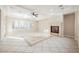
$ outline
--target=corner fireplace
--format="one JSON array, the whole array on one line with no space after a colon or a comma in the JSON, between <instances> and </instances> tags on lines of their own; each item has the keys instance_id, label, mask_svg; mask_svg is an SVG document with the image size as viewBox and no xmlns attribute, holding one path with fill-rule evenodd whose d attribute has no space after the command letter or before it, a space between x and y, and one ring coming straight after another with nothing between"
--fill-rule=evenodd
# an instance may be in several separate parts
<instances>
[{"instance_id":1,"label":"corner fireplace","mask_svg":"<svg viewBox=\"0 0 79 59\"><path fill-rule=\"evenodd\" d=\"M55 33L59 34L59 26L51 26L51 30L50 28L51 33Z\"/></svg>"}]
</instances>

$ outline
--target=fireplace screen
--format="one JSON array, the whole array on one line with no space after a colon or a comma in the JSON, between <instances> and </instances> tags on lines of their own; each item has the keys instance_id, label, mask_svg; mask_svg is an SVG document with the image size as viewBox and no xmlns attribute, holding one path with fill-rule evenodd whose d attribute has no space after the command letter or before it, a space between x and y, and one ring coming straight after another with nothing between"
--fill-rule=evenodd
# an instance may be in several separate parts
<instances>
[{"instance_id":1,"label":"fireplace screen","mask_svg":"<svg viewBox=\"0 0 79 59\"><path fill-rule=\"evenodd\" d=\"M51 26L51 33L59 33L59 26Z\"/></svg>"}]
</instances>

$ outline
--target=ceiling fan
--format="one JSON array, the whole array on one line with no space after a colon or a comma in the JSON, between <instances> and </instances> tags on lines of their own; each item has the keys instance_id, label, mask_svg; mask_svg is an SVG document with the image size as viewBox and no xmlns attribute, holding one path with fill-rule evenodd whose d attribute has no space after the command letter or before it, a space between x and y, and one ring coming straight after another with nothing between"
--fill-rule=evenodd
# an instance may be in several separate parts
<instances>
[{"instance_id":1,"label":"ceiling fan","mask_svg":"<svg viewBox=\"0 0 79 59\"><path fill-rule=\"evenodd\" d=\"M34 12L30 13L35 17L38 17L38 13Z\"/></svg>"},{"instance_id":2,"label":"ceiling fan","mask_svg":"<svg viewBox=\"0 0 79 59\"><path fill-rule=\"evenodd\" d=\"M19 6L18 4L18 7L20 7L24 9L29 11L30 12L30 16L31 15L35 18L39 17L41 15L48 15L39 11L37 10L39 9L35 9L31 8L33 9L27 7L27 8L23 6Z\"/></svg>"}]
</instances>

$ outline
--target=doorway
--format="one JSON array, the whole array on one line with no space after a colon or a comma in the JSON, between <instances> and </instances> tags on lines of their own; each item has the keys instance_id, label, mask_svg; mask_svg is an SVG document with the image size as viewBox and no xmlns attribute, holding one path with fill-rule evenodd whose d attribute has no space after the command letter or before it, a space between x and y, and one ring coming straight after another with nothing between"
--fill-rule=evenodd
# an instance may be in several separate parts
<instances>
[{"instance_id":1,"label":"doorway","mask_svg":"<svg viewBox=\"0 0 79 59\"><path fill-rule=\"evenodd\" d=\"M1 38L1 8L0 10L0 40Z\"/></svg>"},{"instance_id":2,"label":"doorway","mask_svg":"<svg viewBox=\"0 0 79 59\"><path fill-rule=\"evenodd\" d=\"M75 13L72 13L64 15L64 35L65 37L74 38L75 34Z\"/></svg>"}]
</instances>

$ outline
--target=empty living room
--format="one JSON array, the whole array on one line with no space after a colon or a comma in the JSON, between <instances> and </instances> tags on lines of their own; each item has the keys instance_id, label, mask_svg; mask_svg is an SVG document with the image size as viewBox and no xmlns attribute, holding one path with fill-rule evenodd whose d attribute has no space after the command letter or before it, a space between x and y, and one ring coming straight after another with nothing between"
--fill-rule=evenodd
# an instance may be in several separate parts
<instances>
[{"instance_id":1,"label":"empty living room","mask_svg":"<svg viewBox=\"0 0 79 59\"><path fill-rule=\"evenodd\" d=\"M79 53L79 5L0 5L0 34L1 32L0 37L0 53Z\"/></svg>"}]
</instances>

